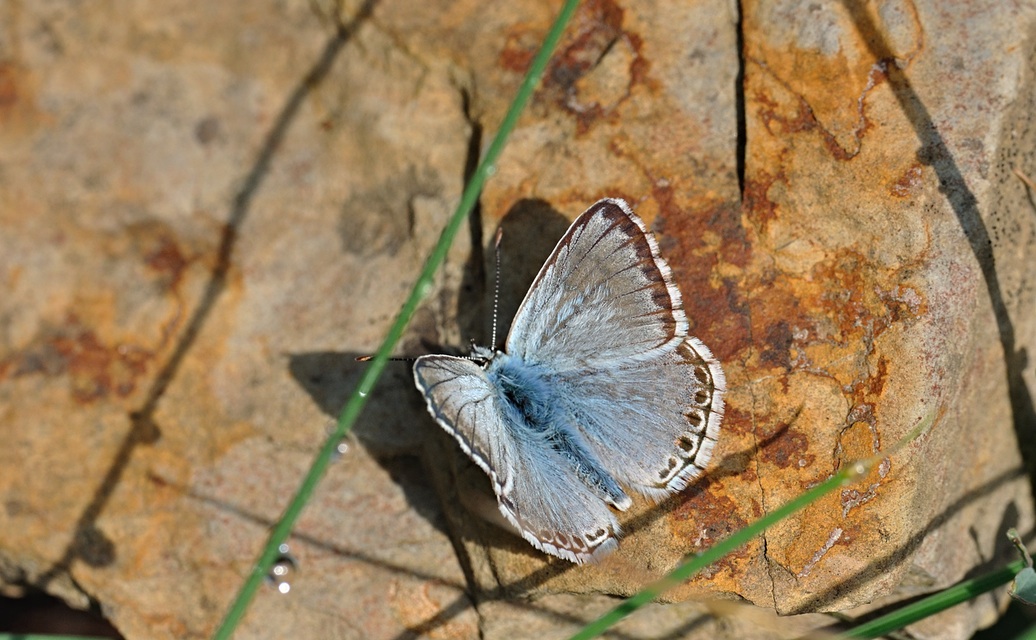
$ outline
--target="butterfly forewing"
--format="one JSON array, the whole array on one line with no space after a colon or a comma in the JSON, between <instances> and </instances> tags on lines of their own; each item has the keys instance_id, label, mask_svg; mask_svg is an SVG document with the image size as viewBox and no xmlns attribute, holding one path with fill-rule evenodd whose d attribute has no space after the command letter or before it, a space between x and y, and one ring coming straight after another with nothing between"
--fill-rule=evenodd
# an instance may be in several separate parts
<instances>
[{"instance_id":1,"label":"butterfly forewing","mask_svg":"<svg viewBox=\"0 0 1036 640\"><path fill-rule=\"evenodd\" d=\"M531 436L523 426L509 422L500 409L499 390L493 386L479 365L470 360L442 355L429 355L418 358L414 368L415 382L425 395L429 410L443 428L455 438L462 448L490 477L502 513L524 538L541 550L580 564L600 557L617 547L618 523L607 505L582 482L571 467L553 449L543 446L542 440Z\"/></svg>"},{"instance_id":2,"label":"butterfly forewing","mask_svg":"<svg viewBox=\"0 0 1036 640\"><path fill-rule=\"evenodd\" d=\"M598 202L577 218L543 266L517 313L507 340L507 352L531 363L543 363L558 371L607 367L638 360L648 360L656 355L676 348L686 335L688 326L678 290L672 283L668 265L659 257L657 246L642 222L622 200L606 199Z\"/></svg>"},{"instance_id":3,"label":"butterfly forewing","mask_svg":"<svg viewBox=\"0 0 1036 640\"><path fill-rule=\"evenodd\" d=\"M497 427L500 420L496 392L490 384L480 366L471 360L443 355L427 355L418 358L414 366L415 383L424 394L429 411L439 424L456 439L465 453L470 457L491 477L495 484L508 482L509 469L505 467L498 471L492 465L492 445L486 442L485 431Z\"/></svg>"}]
</instances>

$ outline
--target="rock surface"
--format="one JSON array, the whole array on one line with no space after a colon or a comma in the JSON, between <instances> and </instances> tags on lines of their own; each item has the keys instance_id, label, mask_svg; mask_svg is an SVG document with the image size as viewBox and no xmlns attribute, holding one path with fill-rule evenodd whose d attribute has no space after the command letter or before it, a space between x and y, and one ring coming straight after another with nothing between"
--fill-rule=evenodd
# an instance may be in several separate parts
<instances>
[{"instance_id":1,"label":"rock surface","mask_svg":"<svg viewBox=\"0 0 1036 640\"><path fill-rule=\"evenodd\" d=\"M600 196L623 196L653 226L683 294L693 330L723 361L730 389L723 434L709 476L660 508L640 503L625 517L621 549L599 565L579 568L546 557L474 514L495 508L485 478L427 416L405 364L390 365L344 455L326 476L291 540L291 594L264 589L249 611L239 637L514 637L515 630L560 636L615 604L603 594L625 594L826 478L843 464L888 449L921 420L933 426L862 480L791 518L667 596L681 604L652 606L625 623L630 636L777 638L825 624L818 614L779 619L721 602L703 606L686 600L739 598L784 614L839 610L857 613L978 575L1010 556L1004 530L1033 531L1033 502L1022 443L1036 442L1034 196L1013 170L1036 176L1036 3L990 3L950 10L938 2L757 1L688 3L622 3L599 0L582 4L481 201L480 214L458 241L399 352L410 355L490 337L493 232L504 227L502 330L567 222ZM0 580L6 593L42 588L82 608L95 602L127 638L203 638L212 633L362 370L354 356L375 350L454 206L479 149L490 139L557 9L556 3L381 2L229 3L25 4L7 8L0 35L0 354ZM914 628L920 637L966 637L996 616L999 599L981 599Z\"/></svg>"}]
</instances>

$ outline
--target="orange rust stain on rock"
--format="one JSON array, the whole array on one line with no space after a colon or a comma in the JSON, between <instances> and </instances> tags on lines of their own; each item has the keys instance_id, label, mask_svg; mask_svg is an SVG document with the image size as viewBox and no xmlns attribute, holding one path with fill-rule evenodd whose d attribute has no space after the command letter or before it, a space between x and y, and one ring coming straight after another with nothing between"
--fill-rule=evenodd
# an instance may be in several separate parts
<instances>
[{"instance_id":1,"label":"orange rust stain on rock","mask_svg":"<svg viewBox=\"0 0 1036 640\"><path fill-rule=\"evenodd\" d=\"M543 89L560 107L576 117L576 135L586 134L594 123L604 118L614 121L618 118L616 107L627 99L634 85L646 82L649 64L642 54L642 39L637 35L623 30L624 10L613 0L592 0L582 4L574 17L570 36L552 60L544 78ZM625 90L609 104L603 105L591 98L584 100L580 99L579 82L596 68L609 51L620 41L631 50L632 54L629 64Z\"/></svg>"},{"instance_id":2,"label":"orange rust stain on rock","mask_svg":"<svg viewBox=\"0 0 1036 640\"><path fill-rule=\"evenodd\" d=\"M686 209L676 204L672 186L655 184L652 194L660 206L658 230L662 235L667 249L692 255L696 264L705 259L712 268L722 258L724 263L746 268L751 259L751 246L745 229L741 221L741 208L735 203L721 200L705 203L692 209ZM703 239L709 235L718 236L721 243L717 246L706 246ZM708 249L708 253L702 255L702 249Z\"/></svg>"},{"instance_id":3,"label":"orange rust stain on rock","mask_svg":"<svg viewBox=\"0 0 1036 640\"><path fill-rule=\"evenodd\" d=\"M915 163L905 171L893 182L889 185L888 190L892 196L902 199L915 195L924 185L922 167Z\"/></svg>"},{"instance_id":4,"label":"orange rust stain on rock","mask_svg":"<svg viewBox=\"0 0 1036 640\"><path fill-rule=\"evenodd\" d=\"M786 110L779 102L767 94L756 90L753 95L756 113L768 132L777 137L784 137L788 134L808 132L821 128L809 105L801 96L797 96L796 107L792 116L782 114L781 110Z\"/></svg>"},{"instance_id":5,"label":"orange rust stain on rock","mask_svg":"<svg viewBox=\"0 0 1036 640\"><path fill-rule=\"evenodd\" d=\"M635 56L631 64L630 72L631 78L631 86L636 85L649 85L656 88L660 86L656 81L652 81L649 76L650 62L642 53L643 45L643 40L639 35L626 31L625 35L635 53Z\"/></svg>"},{"instance_id":6,"label":"orange rust stain on rock","mask_svg":"<svg viewBox=\"0 0 1036 640\"><path fill-rule=\"evenodd\" d=\"M593 0L581 4L574 17L565 37L551 61L543 79L543 90L551 91L561 88L563 92L568 90L576 80L594 66L622 32L623 10L612 0ZM526 73L538 49L543 35L541 29L521 26L509 31L505 38L505 43L498 59L499 65L504 69L518 73Z\"/></svg>"},{"instance_id":7,"label":"orange rust stain on rock","mask_svg":"<svg viewBox=\"0 0 1036 640\"><path fill-rule=\"evenodd\" d=\"M654 194L660 210L655 227L660 234L664 252L674 257L674 261L681 262L678 258L680 254L693 255L695 264L699 271L706 272L710 270L717 264L720 253L725 257L728 238L736 245L738 239L743 239L743 231L737 223L737 215L729 203L719 202L709 203L689 211L675 204L667 188L656 188ZM703 239L707 233L717 235L724 241L721 247L708 246Z\"/></svg>"},{"instance_id":8,"label":"orange rust stain on rock","mask_svg":"<svg viewBox=\"0 0 1036 640\"><path fill-rule=\"evenodd\" d=\"M875 341L894 324L908 325L922 318L927 307L923 298L910 286L898 284L890 287L884 282L901 280L904 272L884 270L853 251L843 251L831 255L812 269L808 277L790 277L776 270L763 271L750 287L753 312L751 334L757 366L777 371L779 382L788 385L787 373L805 368L815 374L828 374L842 385L847 400L857 403L878 401L885 391L890 362L874 350ZM857 368L861 361L861 349L867 366ZM838 363L845 363L850 368L844 369Z\"/></svg>"},{"instance_id":9,"label":"orange rust stain on rock","mask_svg":"<svg viewBox=\"0 0 1036 640\"><path fill-rule=\"evenodd\" d=\"M630 95L629 87L646 80L649 65L641 54L642 39L635 34L622 31L624 11L614 0L591 0L580 5L565 38L552 58L542 80L541 93L548 99L576 117L576 134L586 133L593 123L615 111L614 104L607 109L593 101L582 103L577 97L577 83L597 66L618 40L623 40L633 52L629 70L629 84L624 96L618 97L617 102L622 102ZM505 43L498 58L498 63L501 68L517 73L526 73L542 39L542 30L522 27L511 30L505 37Z\"/></svg>"},{"instance_id":10,"label":"orange rust stain on rock","mask_svg":"<svg viewBox=\"0 0 1036 640\"><path fill-rule=\"evenodd\" d=\"M18 80L16 67L10 63L0 63L0 111L5 111L10 109L19 102L22 98Z\"/></svg>"},{"instance_id":11,"label":"orange rust stain on rock","mask_svg":"<svg viewBox=\"0 0 1036 640\"><path fill-rule=\"evenodd\" d=\"M868 403L854 406L852 413L855 418L850 425L841 431L838 438L838 452L839 458L846 462L861 460L869 457L879 450L880 444L877 434L873 426L874 417L873 410L873 404Z\"/></svg>"},{"instance_id":12,"label":"orange rust stain on rock","mask_svg":"<svg viewBox=\"0 0 1036 640\"><path fill-rule=\"evenodd\" d=\"M835 321L846 337L858 333L863 327L859 321L872 315L867 296L869 278L873 275L866 260L854 252L841 252L835 259L818 264L814 270L813 277L815 281L827 284L823 292L814 302L827 316Z\"/></svg>"},{"instance_id":13,"label":"orange rust stain on rock","mask_svg":"<svg viewBox=\"0 0 1036 640\"><path fill-rule=\"evenodd\" d=\"M752 413L739 409L737 405L727 404L722 425L721 447L714 455L702 478L694 483L694 488L708 496L714 485L717 491L721 490L724 478L736 478L737 485L750 485L757 481L756 449L754 445Z\"/></svg>"},{"instance_id":14,"label":"orange rust stain on rock","mask_svg":"<svg viewBox=\"0 0 1036 640\"><path fill-rule=\"evenodd\" d=\"M695 529L702 538L713 541L723 538L747 525L747 520L741 515L744 511L744 506L729 496L687 491L685 498L672 514L672 520L682 530Z\"/></svg>"},{"instance_id":15,"label":"orange rust stain on rock","mask_svg":"<svg viewBox=\"0 0 1036 640\"><path fill-rule=\"evenodd\" d=\"M537 50L540 34L539 30L534 30L527 27L519 27L512 30L505 36L504 45L498 57L498 63L501 68L523 75L528 69Z\"/></svg>"},{"instance_id":16,"label":"orange rust stain on rock","mask_svg":"<svg viewBox=\"0 0 1036 640\"><path fill-rule=\"evenodd\" d=\"M728 406L725 410L722 426L724 433L736 435L740 439L745 439L754 437L755 429L752 425L752 419L753 413L739 409L737 406ZM740 468L731 470L741 472ZM717 461L715 457L713 461Z\"/></svg>"},{"instance_id":17,"label":"orange rust stain on rock","mask_svg":"<svg viewBox=\"0 0 1036 640\"><path fill-rule=\"evenodd\" d=\"M0 62L0 123L14 131L24 128L37 114L35 108L35 98L26 73L19 65L8 62Z\"/></svg>"},{"instance_id":18,"label":"orange rust stain on rock","mask_svg":"<svg viewBox=\"0 0 1036 640\"><path fill-rule=\"evenodd\" d=\"M790 371L792 367L790 357L790 349L794 340L790 326L786 320L782 319L767 327L764 339L764 346L760 356L761 362L774 366L780 366Z\"/></svg>"},{"instance_id":19,"label":"orange rust stain on rock","mask_svg":"<svg viewBox=\"0 0 1036 640\"><path fill-rule=\"evenodd\" d=\"M748 310L749 304L746 298L743 283L735 278L725 278L721 281L722 285L716 304L709 312L714 335L722 336L722 343L709 345L714 354L724 362L733 359L750 348L752 344L751 331L751 317Z\"/></svg>"},{"instance_id":20,"label":"orange rust stain on rock","mask_svg":"<svg viewBox=\"0 0 1036 640\"><path fill-rule=\"evenodd\" d=\"M747 258L743 255L746 250L747 242L746 234L740 220L740 209L736 204L724 201L716 201L705 203L690 209L677 205L672 186L654 185L653 194L660 207L659 231L673 239L681 250L692 252L699 250L704 246L702 238L708 233L716 234L724 241L719 250L726 260L727 253L732 253L737 256L738 264L747 264Z\"/></svg>"},{"instance_id":21,"label":"orange rust stain on rock","mask_svg":"<svg viewBox=\"0 0 1036 640\"><path fill-rule=\"evenodd\" d=\"M795 134L817 132L821 135L821 141L827 149L831 156L838 160L850 160L858 154L858 150L854 151L847 150L841 147L834 135L821 125L808 102L801 95L796 95L796 105L793 116L780 115L777 101L757 91L754 96L757 107L756 112L766 128L775 138L782 138Z\"/></svg>"},{"instance_id":22,"label":"orange rust stain on rock","mask_svg":"<svg viewBox=\"0 0 1036 640\"><path fill-rule=\"evenodd\" d=\"M188 262L171 236L163 233L147 239L151 245L147 247L144 256L146 264L153 270L165 276L167 287L174 288L178 286Z\"/></svg>"},{"instance_id":23,"label":"orange rust stain on rock","mask_svg":"<svg viewBox=\"0 0 1036 640\"><path fill-rule=\"evenodd\" d=\"M758 353L758 365L765 367L780 368L785 374L797 366L798 359L793 350L799 341L798 332L813 336L815 319L803 309L813 309L808 289L797 287L799 283L774 270L762 273L758 282L752 285L752 323L751 332L754 352ZM781 375L780 380L787 390L788 381L787 376Z\"/></svg>"},{"instance_id":24,"label":"orange rust stain on rock","mask_svg":"<svg viewBox=\"0 0 1036 640\"><path fill-rule=\"evenodd\" d=\"M571 36L552 60L545 81L567 91L577 79L594 67L608 49L622 33L623 11L613 0L592 0L582 4L574 17L570 30Z\"/></svg>"},{"instance_id":25,"label":"orange rust stain on rock","mask_svg":"<svg viewBox=\"0 0 1036 640\"><path fill-rule=\"evenodd\" d=\"M71 314L64 325L47 330L25 349L11 355L0 364L0 369L14 378L33 375L52 377L68 376L72 399L80 403L88 404L110 396L125 397L135 390L138 378L146 372L148 362L154 357L152 352L133 346L104 344L92 329L83 325Z\"/></svg>"},{"instance_id":26,"label":"orange rust stain on rock","mask_svg":"<svg viewBox=\"0 0 1036 640\"><path fill-rule=\"evenodd\" d=\"M13 132L23 132L53 121L53 116L41 111L38 107L37 91L38 77L31 70L16 62L0 62L0 123Z\"/></svg>"},{"instance_id":27,"label":"orange rust stain on rock","mask_svg":"<svg viewBox=\"0 0 1036 640\"><path fill-rule=\"evenodd\" d=\"M730 278L716 279L716 269L720 259L742 265L749 263L751 249L747 240L737 204L719 201L694 209L685 209L677 205L669 187L656 185L656 200L661 208L655 224L663 255L669 262L683 295L684 308L692 324L692 332L701 327L708 327L710 335L723 337L721 341L708 340L709 345L718 358L727 359L750 343L747 322L747 306L742 285ZM708 243L702 239L706 236L714 239Z\"/></svg>"},{"instance_id":28,"label":"orange rust stain on rock","mask_svg":"<svg viewBox=\"0 0 1036 640\"><path fill-rule=\"evenodd\" d=\"M760 449L759 455L760 461L772 465L782 468L800 468L811 467L816 457L809 452L809 441L805 434L789 429L784 429L779 434Z\"/></svg>"},{"instance_id":29,"label":"orange rust stain on rock","mask_svg":"<svg viewBox=\"0 0 1036 640\"><path fill-rule=\"evenodd\" d=\"M779 180L783 182L787 180L782 174L772 175L765 171L757 171L750 177L746 178L743 195L743 206L747 217L758 225L764 232L771 221L776 218L777 208L775 203L769 199L769 191L773 184Z\"/></svg>"},{"instance_id":30,"label":"orange rust stain on rock","mask_svg":"<svg viewBox=\"0 0 1036 640\"><path fill-rule=\"evenodd\" d=\"M889 276L862 256L852 251L843 251L830 260L817 265L813 272L814 281L825 284L823 291L809 306L823 311L838 326L842 342L850 342L861 338L870 343L894 323L915 321L926 313L927 305L915 289L902 285L883 290L878 283Z\"/></svg>"},{"instance_id":31,"label":"orange rust stain on rock","mask_svg":"<svg viewBox=\"0 0 1036 640\"><path fill-rule=\"evenodd\" d=\"M870 402L854 407L851 413L851 424L839 433L837 455L842 464L846 464L871 457L880 450L882 445L878 432L875 427L874 405ZM891 461L887 458L878 464L873 466L864 477L857 480L840 492L839 498L843 512L847 514L851 510L864 504L876 497L883 481L891 469Z\"/></svg>"},{"instance_id":32,"label":"orange rust stain on rock","mask_svg":"<svg viewBox=\"0 0 1036 640\"><path fill-rule=\"evenodd\" d=\"M899 285L892 289L886 290L878 290L877 295L885 306L888 314L892 322L913 322L927 315L928 311L928 303L915 288Z\"/></svg>"},{"instance_id":33,"label":"orange rust stain on rock","mask_svg":"<svg viewBox=\"0 0 1036 640\"><path fill-rule=\"evenodd\" d=\"M854 381L851 387L854 404L862 405L865 403L875 401L880 398L886 384L888 373L888 360L881 354L878 359L875 373L865 378Z\"/></svg>"}]
</instances>

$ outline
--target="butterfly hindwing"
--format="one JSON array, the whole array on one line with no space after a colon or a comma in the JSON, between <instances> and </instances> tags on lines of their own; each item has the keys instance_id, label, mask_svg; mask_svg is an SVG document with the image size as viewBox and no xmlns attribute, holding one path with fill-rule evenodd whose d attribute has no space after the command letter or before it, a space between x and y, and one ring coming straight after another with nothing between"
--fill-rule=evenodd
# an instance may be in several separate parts
<instances>
[{"instance_id":1,"label":"butterfly hindwing","mask_svg":"<svg viewBox=\"0 0 1036 640\"><path fill-rule=\"evenodd\" d=\"M523 426L510 421L501 409L500 389L492 384L481 366L470 360L442 355L429 355L418 358L414 368L415 382L425 395L430 411L440 425L458 441L462 448L490 477L502 513L521 535L538 549L578 563L595 560L617 547L618 522L603 499L592 491L558 453L530 435Z\"/></svg>"},{"instance_id":2,"label":"butterfly hindwing","mask_svg":"<svg viewBox=\"0 0 1036 640\"><path fill-rule=\"evenodd\" d=\"M659 255L657 245L641 220L621 200L606 199L597 202L575 220L541 269L516 315L507 342L507 352L529 362L545 363L557 371L612 367L620 363L650 359L656 354L675 349L686 335L688 326L678 289L672 283L669 268Z\"/></svg>"}]
</instances>

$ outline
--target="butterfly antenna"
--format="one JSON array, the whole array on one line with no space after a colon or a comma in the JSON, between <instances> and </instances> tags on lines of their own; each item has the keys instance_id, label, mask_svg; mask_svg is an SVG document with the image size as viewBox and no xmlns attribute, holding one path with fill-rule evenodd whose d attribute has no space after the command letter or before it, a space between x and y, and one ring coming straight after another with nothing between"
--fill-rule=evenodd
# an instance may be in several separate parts
<instances>
[{"instance_id":1,"label":"butterfly antenna","mask_svg":"<svg viewBox=\"0 0 1036 640\"><path fill-rule=\"evenodd\" d=\"M408 357L391 357L387 359L390 361L395 361L412 362L416 360L416 358ZM363 355L355 358L356 361L362 362L366 362L371 360L375 357L372 355Z\"/></svg>"},{"instance_id":2,"label":"butterfly antenna","mask_svg":"<svg viewBox=\"0 0 1036 640\"><path fill-rule=\"evenodd\" d=\"M492 329L492 338L490 344L491 349L496 349L498 313L500 293L500 273L501 257L500 248L503 230L500 226L496 232L494 244L495 258L495 272L494 299Z\"/></svg>"}]
</instances>

